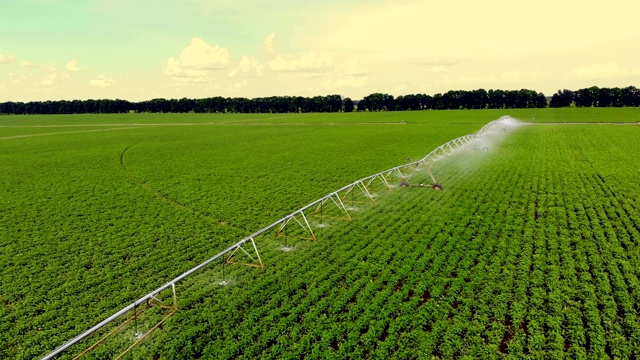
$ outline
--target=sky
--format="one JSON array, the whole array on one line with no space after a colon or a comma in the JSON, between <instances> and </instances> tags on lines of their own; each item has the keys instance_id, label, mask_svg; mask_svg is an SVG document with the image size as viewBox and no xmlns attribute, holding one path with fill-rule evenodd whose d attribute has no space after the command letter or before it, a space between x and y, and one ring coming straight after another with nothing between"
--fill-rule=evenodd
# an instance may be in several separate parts
<instances>
[{"instance_id":1,"label":"sky","mask_svg":"<svg viewBox=\"0 0 640 360\"><path fill-rule=\"evenodd\" d=\"M483 0L180 0L0 0L0 102L115 98L138 101L155 98L254 97L289 95L304 96L338 94L355 100L377 91L397 96L418 93L433 94L450 90L495 89L515 90L525 88L543 92L549 96L563 88L574 90L590 86L609 87L640 86L640 28L637 24L640 2L636 0Z\"/></svg>"}]
</instances>

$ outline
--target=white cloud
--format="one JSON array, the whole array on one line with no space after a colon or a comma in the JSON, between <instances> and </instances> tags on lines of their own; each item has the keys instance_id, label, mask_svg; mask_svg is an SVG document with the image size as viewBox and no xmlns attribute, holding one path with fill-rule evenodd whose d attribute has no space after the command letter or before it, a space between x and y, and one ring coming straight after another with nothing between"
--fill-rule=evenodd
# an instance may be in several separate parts
<instances>
[{"instance_id":1,"label":"white cloud","mask_svg":"<svg viewBox=\"0 0 640 360\"><path fill-rule=\"evenodd\" d=\"M351 76L365 76L370 75L370 72L368 72L362 69L357 59L350 59L347 65L345 72L346 75Z\"/></svg>"},{"instance_id":2,"label":"white cloud","mask_svg":"<svg viewBox=\"0 0 640 360\"><path fill-rule=\"evenodd\" d=\"M354 77L350 76L345 78L328 80L323 83L322 87L327 90L341 90L347 88L358 88L364 86L368 78L369 77L363 76Z\"/></svg>"},{"instance_id":3,"label":"white cloud","mask_svg":"<svg viewBox=\"0 0 640 360\"><path fill-rule=\"evenodd\" d=\"M327 73L325 72L303 72L305 73L300 73L303 78L311 79L323 77L326 77Z\"/></svg>"},{"instance_id":4,"label":"white cloud","mask_svg":"<svg viewBox=\"0 0 640 360\"><path fill-rule=\"evenodd\" d=\"M228 87L228 90L231 91L239 91L246 87L248 84L249 83L245 80L240 80L242 81L235 82Z\"/></svg>"},{"instance_id":5,"label":"white cloud","mask_svg":"<svg viewBox=\"0 0 640 360\"><path fill-rule=\"evenodd\" d=\"M409 63L419 65L436 66L440 67L457 65L462 61L459 57L451 56L439 56L435 57L420 57L414 58L409 60Z\"/></svg>"},{"instance_id":6,"label":"white cloud","mask_svg":"<svg viewBox=\"0 0 640 360\"><path fill-rule=\"evenodd\" d=\"M49 65L41 65L40 67L43 71L47 71L52 73L57 71L56 67L54 63L49 63Z\"/></svg>"},{"instance_id":7,"label":"white cloud","mask_svg":"<svg viewBox=\"0 0 640 360\"><path fill-rule=\"evenodd\" d=\"M17 55L13 54L5 56L1 54L0 55L0 64L10 64L15 60L16 56Z\"/></svg>"},{"instance_id":8,"label":"white cloud","mask_svg":"<svg viewBox=\"0 0 640 360\"><path fill-rule=\"evenodd\" d=\"M527 73L527 77L533 80L539 81L544 80L548 80L552 79L552 73L548 71L543 71L535 70Z\"/></svg>"},{"instance_id":9,"label":"white cloud","mask_svg":"<svg viewBox=\"0 0 640 360\"><path fill-rule=\"evenodd\" d=\"M267 55L271 55L275 54L275 33L272 33L264 39L263 46L263 50Z\"/></svg>"},{"instance_id":10,"label":"white cloud","mask_svg":"<svg viewBox=\"0 0 640 360\"><path fill-rule=\"evenodd\" d=\"M108 78L105 76L100 75L100 76L90 80L89 83L90 86L99 87L109 87L115 83L113 82L115 82L113 78Z\"/></svg>"},{"instance_id":11,"label":"white cloud","mask_svg":"<svg viewBox=\"0 0 640 360\"><path fill-rule=\"evenodd\" d=\"M270 62L269 63L269 67L276 72L298 72L310 74L317 74L329 72L334 69L333 58L329 55L320 53L316 51L309 51L295 56L279 56Z\"/></svg>"},{"instance_id":12,"label":"white cloud","mask_svg":"<svg viewBox=\"0 0 640 360\"><path fill-rule=\"evenodd\" d=\"M353 58L348 61L344 71L345 77L339 78L331 78L322 83L322 88L331 91L343 91L347 88L360 88L366 83L371 73L363 69L360 65L358 59Z\"/></svg>"},{"instance_id":13,"label":"white cloud","mask_svg":"<svg viewBox=\"0 0 640 360\"><path fill-rule=\"evenodd\" d=\"M210 78L205 76L206 77L172 77L172 81L173 80L177 83L185 84L192 83L198 84L209 83L213 81L214 80Z\"/></svg>"},{"instance_id":14,"label":"white cloud","mask_svg":"<svg viewBox=\"0 0 640 360\"><path fill-rule=\"evenodd\" d=\"M447 67L443 66L430 66L424 69L424 71L431 73L445 73L449 71L449 70Z\"/></svg>"},{"instance_id":15,"label":"white cloud","mask_svg":"<svg viewBox=\"0 0 640 360\"><path fill-rule=\"evenodd\" d=\"M26 77L22 76L18 77L17 75L13 73L9 73L9 82L11 85L15 85L19 83L21 83L19 82L25 78Z\"/></svg>"},{"instance_id":16,"label":"white cloud","mask_svg":"<svg viewBox=\"0 0 640 360\"><path fill-rule=\"evenodd\" d=\"M451 78L445 75L441 81L447 86L447 90L453 90L459 87L463 87L467 89L470 85L472 87L487 88L491 88L495 87L491 84L496 84L499 78L492 74L488 75L482 76L460 76L455 78Z\"/></svg>"},{"instance_id":17,"label":"white cloud","mask_svg":"<svg viewBox=\"0 0 640 360\"><path fill-rule=\"evenodd\" d=\"M424 71L430 73L445 73L450 71L450 68L461 63L462 61L460 57L454 56L424 56L422 57L417 57L409 59L408 62L409 64L416 65L424 67L419 71Z\"/></svg>"},{"instance_id":18,"label":"white cloud","mask_svg":"<svg viewBox=\"0 0 640 360\"><path fill-rule=\"evenodd\" d=\"M522 74L520 72L516 71L506 71L501 75L502 79L507 80L515 81L520 79L522 78Z\"/></svg>"},{"instance_id":19,"label":"white cloud","mask_svg":"<svg viewBox=\"0 0 640 360\"><path fill-rule=\"evenodd\" d=\"M197 37L192 39L190 45L182 51L177 60L177 64L186 69L195 70L214 70L223 69L230 65L231 61L231 55L228 49L217 46L212 46L208 44L200 38Z\"/></svg>"},{"instance_id":20,"label":"white cloud","mask_svg":"<svg viewBox=\"0 0 640 360\"><path fill-rule=\"evenodd\" d=\"M586 66L581 66L573 69L568 72L568 76L580 79L603 79L618 78L633 75L640 75L640 69L628 69L620 67L614 62L608 62L603 64L593 64Z\"/></svg>"},{"instance_id":21,"label":"white cloud","mask_svg":"<svg viewBox=\"0 0 640 360\"><path fill-rule=\"evenodd\" d=\"M66 69L71 72L81 72L82 70L78 65L78 61L74 59L72 60L70 60L66 65Z\"/></svg>"},{"instance_id":22,"label":"white cloud","mask_svg":"<svg viewBox=\"0 0 640 360\"><path fill-rule=\"evenodd\" d=\"M18 84L19 84L24 77L25 76L18 77L15 73L11 72L8 75L8 82L0 83L0 89L5 90L10 89L8 88L13 87Z\"/></svg>"},{"instance_id":23,"label":"white cloud","mask_svg":"<svg viewBox=\"0 0 640 360\"><path fill-rule=\"evenodd\" d=\"M54 72L44 78L41 82L42 85L47 86L52 86L56 84L57 78L57 74Z\"/></svg>"},{"instance_id":24,"label":"white cloud","mask_svg":"<svg viewBox=\"0 0 640 360\"><path fill-rule=\"evenodd\" d=\"M165 64L163 68L164 73L175 80L181 78L187 78L185 79L194 78L206 78L208 71L206 70L196 70L184 67L182 65L179 60L172 57Z\"/></svg>"},{"instance_id":25,"label":"white cloud","mask_svg":"<svg viewBox=\"0 0 640 360\"><path fill-rule=\"evenodd\" d=\"M178 58L172 57L167 60L163 67L164 74L170 77L175 81L185 83L191 82L196 83L204 83L213 80L209 77L210 71L221 70L229 67L232 63L232 58L228 49L217 46L212 46L208 44L200 38L197 37L192 39L190 45L182 50Z\"/></svg>"},{"instance_id":26,"label":"white cloud","mask_svg":"<svg viewBox=\"0 0 640 360\"><path fill-rule=\"evenodd\" d=\"M265 66L259 63L255 58L244 56L243 55L240 61L231 71L228 75L230 77L235 77L240 74L240 75L253 76L262 76L265 68Z\"/></svg>"},{"instance_id":27,"label":"white cloud","mask_svg":"<svg viewBox=\"0 0 640 360\"><path fill-rule=\"evenodd\" d=\"M22 61L20 64L21 67L33 67L34 65L34 64L28 61Z\"/></svg>"}]
</instances>

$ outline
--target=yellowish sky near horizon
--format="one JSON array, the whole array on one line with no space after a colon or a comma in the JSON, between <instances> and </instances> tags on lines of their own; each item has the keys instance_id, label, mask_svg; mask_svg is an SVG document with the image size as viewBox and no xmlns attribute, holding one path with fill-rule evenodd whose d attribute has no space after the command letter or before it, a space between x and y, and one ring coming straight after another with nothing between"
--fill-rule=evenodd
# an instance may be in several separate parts
<instances>
[{"instance_id":1,"label":"yellowish sky near horizon","mask_svg":"<svg viewBox=\"0 0 640 360\"><path fill-rule=\"evenodd\" d=\"M75 8L78 16L90 17L87 23L67 17L67 23L78 22L78 31L65 31L65 23L53 20L49 29L15 29L14 36L4 31L0 39L0 101L20 101L54 99L118 98L142 100L158 97L177 98L181 97L301 95L306 96L336 93L356 99L373 92L384 92L396 95L415 93L433 94L453 89L533 89L549 95L562 88L576 89L591 86L640 86L639 40L640 30L636 23L640 2L627 0L595 1L556 0L520 1L488 0L481 2L465 0L441 1L396 0L328 2L324 5L275 1L240 0L232 4L215 1L190 0L184 8L175 5L155 14L153 9L136 23L134 15L145 10L143 2L131 2L129 18L123 20L111 6L122 1L93 0L87 8ZM38 44L48 42L50 47L25 46L25 42ZM49 4L68 5L70 1L52 0ZM29 10L24 7L13 9L14 15ZM179 24L174 31L166 27L172 22ZM51 32L60 34L52 39Z\"/></svg>"}]
</instances>

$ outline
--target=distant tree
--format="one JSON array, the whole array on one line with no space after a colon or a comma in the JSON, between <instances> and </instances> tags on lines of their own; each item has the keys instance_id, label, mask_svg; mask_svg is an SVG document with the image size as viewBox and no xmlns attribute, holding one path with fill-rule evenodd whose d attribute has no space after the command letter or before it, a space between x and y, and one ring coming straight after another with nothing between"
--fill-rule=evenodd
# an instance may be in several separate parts
<instances>
[{"instance_id":1,"label":"distant tree","mask_svg":"<svg viewBox=\"0 0 640 360\"><path fill-rule=\"evenodd\" d=\"M516 108L516 104L518 99L518 91L516 90L507 90L505 91L504 92L504 107L507 108Z\"/></svg>"},{"instance_id":2,"label":"distant tree","mask_svg":"<svg viewBox=\"0 0 640 360\"><path fill-rule=\"evenodd\" d=\"M306 102L306 98L299 96L297 97L296 97L294 101L296 109L297 109L296 112L306 112L305 110Z\"/></svg>"},{"instance_id":3,"label":"distant tree","mask_svg":"<svg viewBox=\"0 0 640 360\"><path fill-rule=\"evenodd\" d=\"M487 107L488 99L488 94L486 90L482 89L476 89L478 90L468 91L466 95L463 97L464 101L463 107L467 109L483 109Z\"/></svg>"},{"instance_id":4,"label":"distant tree","mask_svg":"<svg viewBox=\"0 0 640 360\"><path fill-rule=\"evenodd\" d=\"M395 98L395 109L393 109L399 111L406 110L411 110L409 107L407 99L410 95L401 95Z\"/></svg>"},{"instance_id":5,"label":"distant tree","mask_svg":"<svg viewBox=\"0 0 640 360\"><path fill-rule=\"evenodd\" d=\"M359 101L357 104L357 110L358 112L363 111L370 111L369 101L367 97L362 98L364 99L359 100Z\"/></svg>"},{"instance_id":6,"label":"distant tree","mask_svg":"<svg viewBox=\"0 0 640 360\"><path fill-rule=\"evenodd\" d=\"M342 110L343 105L343 101L341 96L339 95L328 95L324 97L323 102L323 106L321 110L323 112L338 112Z\"/></svg>"},{"instance_id":7,"label":"distant tree","mask_svg":"<svg viewBox=\"0 0 640 360\"><path fill-rule=\"evenodd\" d=\"M233 112L240 113L250 113L255 112L252 105L253 105L250 99L242 97L238 97L240 98L232 98L232 101L234 104L235 111Z\"/></svg>"},{"instance_id":8,"label":"distant tree","mask_svg":"<svg viewBox=\"0 0 640 360\"><path fill-rule=\"evenodd\" d=\"M640 90L634 86L630 86L621 89L621 93L622 101L623 106L632 107L640 106Z\"/></svg>"},{"instance_id":9,"label":"distant tree","mask_svg":"<svg viewBox=\"0 0 640 360\"><path fill-rule=\"evenodd\" d=\"M442 102L445 109L451 109L456 110L462 108L463 102L463 92L459 90L450 90L442 95Z\"/></svg>"},{"instance_id":10,"label":"distant tree","mask_svg":"<svg viewBox=\"0 0 640 360\"><path fill-rule=\"evenodd\" d=\"M414 95L401 95L396 98L395 99L394 110L400 111L407 110L416 110L417 105L416 102Z\"/></svg>"},{"instance_id":11,"label":"distant tree","mask_svg":"<svg viewBox=\"0 0 640 360\"><path fill-rule=\"evenodd\" d=\"M616 107L620 107L624 106L623 98L622 93L622 89L618 87L615 87L611 89L611 95L613 98L612 106Z\"/></svg>"},{"instance_id":12,"label":"distant tree","mask_svg":"<svg viewBox=\"0 0 640 360\"><path fill-rule=\"evenodd\" d=\"M3 102L5 103L0 103L0 114L4 115L13 114L23 114L20 110L21 107L23 107L22 103L10 102Z\"/></svg>"},{"instance_id":13,"label":"distant tree","mask_svg":"<svg viewBox=\"0 0 640 360\"><path fill-rule=\"evenodd\" d=\"M592 86L594 87L580 89L574 92L574 102L577 107L588 107L597 106L598 95L599 93L599 88L596 86Z\"/></svg>"},{"instance_id":14,"label":"distant tree","mask_svg":"<svg viewBox=\"0 0 640 360\"><path fill-rule=\"evenodd\" d=\"M464 90L452 90L434 95L418 94L401 95L397 97L384 93L374 93L366 96L356 104L351 98L343 98L338 94L312 97L275 96L249 99L216 97L196 99L183 98L179 99L168 99L160 98L134 103L120 99L102 99L17 102L0 102L0 114L65 114L88 113L122 113L132 111L148 112L251 113L339 112L370 111L468 109L485 109L564 107L574 105L580 107L605 107L640 106L640 90L634 86L607 88L593 86L575 91L564 89L554 94L549 103L543 93L527 89L513 90L490 89Z\"/></svg>"},{"instance_id":15,"label":"distant tree","mask_svg":"<svg viewBox=\"0 0 640 360\"><path fill-rule=\"evenodd\" d=\"M514 108L532 108L536 107L536 100L539 94L534 91L526 89L521 89L516 92L516 98Z\"/></svg>"},{"instance_id":16,"label":"distant tree","mask_svg":"<svg viewBox=\"0 0 640 360\"><path fill-rule=\"evenodd\" d=\"M272 99L275 112L280 113L288 113L297 112L297 108L295 102L295 98L288 96L281 96L279 97L273 97Z\"/></svg>"},{"instance_id":17,"label":"distant tree","mask_svg":"<svg viewBox=\"0 0 640 360\"><path fill-rule=\"evenodd\" d=\"M395 110L423 110L427 108L430 97L424 94L407 94L409 95L399 96L395 99Z\"/></svg>"},{"instance_id":18,"label":"distant tree","mask_svg":"<svg viewBox=\"0 0 640 360\"><path fill-rule=\"evenodd\" d=\"M121 113L126 113L130 111L131 110L135 110L135 106L131 103L129 101L120 99L117 99L113 101L115 109L116 112Z\"/></svg>"},{"instance_id":19,"label":"distant tree","mask_svg":"<svg viewBox=\"0 0 640 360\"><path fill-rule=\"evenodd\" d=\"M346 112L353 112L354 108L354 104L353 100L348 97L347 97L343 99L343 111Z\"/></svg>"},{"instance_id":20,"label":"distant tree","mask_svg":"<svg viewBox=\"0 0 640 360\"><path fill-rule=\"evenodd\" d=\"M308 104L309 113L310 112L322 112L324 107L324 100L325 100L323 96L313 96L315 97L309 99Z\"/></svg>"},{"instance_id":21,"label":"distant tree","mask_svg":"<svg viewBox=\"0 0 640 360\"><path fill-rule=\"evenodd\" d=\"M429 95L425 94L419 94L415 96L418 98L418 99L421 111L422 110L433 109L433 97Z\"/></svg>"},{"instance_id":22,"label":"distant tree","mask_svg":"<svg viewBox=\"0 0 640 360\"><path fill-rule=\"evenodd\" d=\"M196 99L195 102L195 106L193 111L197 113L208 113L212 112L209 106L208 99L206 98L202 98L200 99Z\"/></svg>"},{"instance_id":23,"label":"distant tree","mask_svg":"<svg viewBox=\"0 0 640 360\"><path fill-rule=\"evenodd\" d=\"M172 109L171 107L171 112L178 113L182 113L193 112L195 107L196 107L196 102L194 99L182 98L178 100L172 99L171 101Z\"/></svg>"},{"instance_id":24,"label":"distant tree","mask_svg":"<svg viewBox=\"0 0 640 360\"><path fill-rule=\"evenodd\" d=\"M432 101L432 109L438 110L442 110L446 109L445 104L443 99L443 95L441 93L437 93L433 96Z\"/></svg>"},{"instance_id":25,"label":"distant tree","mask_svg":"<svg viewBox=\"0 0 640 360\"><path fill-rule=\"evenodd\" d=\"M171 103L166 99L160 98L156 98L151 100L142 102L139 106L139 111L144 112L166 113L171 111Z\"/></svg>"},{"instance_id":26,"label":"distant tree","mask_svg":"<svg viewBox=\"0 0 640 360\"><path fill-rule=\"evenodd\" d=\"M574 93L570 90L564 89L559 91L553 95L550 103L550 107L554 108L563 107L568 107L573 103L574 99Z\"/></svg>"},{"instance_id":27,"label":"distant tree","mask_svg":"<svg viewBox=\"0 0 640 360\"><path fill-rule=\"evenodd\" d=\"M548 103L546 98L544 94L541 92L539 92L536 96L535 100L534 101L534 107L539 108L544 108L548 107Z\"/></svg>"},{"instance_id":28,"label":"distant tree","mask_svg":"<svg viewBox=\"0 0 640 360\"><path fill-rule=\"evenodd\" d=\"M372 111L391 111L395 109L395 101L393 96L388 94L378 93L374 93L364 97L361 101L365 101L366 107L367 105L367 110Z\"/></svg>"},{"instance_id":29,"label":"distant tree","mask_svg":"<svg viewBox=\"0 0 640 360\"><path fill-rule=\"evenodd\" d=\"M71 113L75 114L79 114L84 113L84 108L83 101L77 100L72 100L71 103L70 107L71 109Z\"/></svg>"},{"instance_id":30,"label":"distant tree","mask_svg":"<svg viewBox=\"0 0 640 360\"><path fill-rule=\"evenodd\" d=\"M597 106L600 107L610 107L614 105L615 101L615 97L612 91L612 89L608 88L600 88L598 92L597 99Z\"/></svg>"},{"instance_id":31,"label":"distant tree","mask_svg":"<svg viewBox=\"0 0 640 360\"><path fill-rule=\"evenodd\" d=\"M110 113L112 109L111 107L110 100L108 99L99 99L101 100L97 100L98 106L98 113L104 114L106 113ZM50 102L46 102L49 103L46 105L50 106ZM51 113L53 112L49 112L47 113Z\"/></svg>"},{"instance_id":32,"label":"distant tree","mask_svg":"<svg viewBox=\"0 0 640 360\"><path fill-rule=\"evenodd\" d=\"M503 109L505 106L505 95L503 90L493 90L493 89L488 91L487 98L488 96L487 103L487 107L490 109Z\"/></svg>"},{"instance_id":33,"label":"distant tree","mask_svg":"<svg viewBox=\"0 0 640 360\"><path fill-rule=\"evenodd\" d=\"M225 111L229 113L235 113L239 112L240 107L238 103L238 98L227 98L225 99L227 105Z\"/></svg>"}]
</instances>

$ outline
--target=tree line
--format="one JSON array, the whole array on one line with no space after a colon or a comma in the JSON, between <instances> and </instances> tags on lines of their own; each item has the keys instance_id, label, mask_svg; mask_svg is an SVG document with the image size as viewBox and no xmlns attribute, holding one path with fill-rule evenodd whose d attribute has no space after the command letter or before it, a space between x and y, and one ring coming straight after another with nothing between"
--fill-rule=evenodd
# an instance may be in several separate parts
<instances>
[{"instance_id":1,"label":"tree line","mask_svg":"<svg viewBox=\"0 0 640 360\"><path fill-rule=\"evenodd\" d=\"M432 96L424 94L413 94L395 97L388 94L375 93L364 97L357 105L358 111L382 111L405 110L422 110L483 109L526 108L547 107L547 101L544 94L527 89L517 90L489 90L479 89L470 91L460 90L452 90L445 93L438 93Z\"/></svg>"},{"instance_id":2,"label":"tree line","mask_svg":"<svg viewBox=\"0 0 640 360\"><path fill-rule=\"evenodd\" d=\"M580 89L576 91L567 90L567 89L560 90L552 96L549 107L565 107L569 106L584 107L635 107L640 106L640 90L634 86L622 88L617 87L611 88L592 86L592 87Z\"/></svg>"},{"instance_id":3,"label":"tree line","mask_svg":"<svg viewBox=\"0 0 640 360\"><path fill-rule=\"evenodd\" d=\"M142 112L165 113L294 113L372 111L435 110L470 109L500 109L523 108L564 107L570 106L585 107L640 107L640 90L633 86L622 88L601 88L594 86L574 91L563 89L553 95L549 102L543 93L528 89L514 90L454 90L433 95L421 94L409 94L396 97L383 93L373 93L357 101L337 95L331 95L310 97L292 96L281 96L263 97L250 99L241 97L237 98L214 97L197 99L170 99L158 98L146 101L134 102L119 99L39 101L26 102L0 102L0 114L57 114Z\"/></svg>"},{"instance_id":4,"label":"tree line","mask_svg":"<svg viewBox=\"0 0 640 360\"><path fill-rule=\"evenodd\" d=\"M140 112L167 113L279 113L314 112L350 112L354 110L354 102L349 98L343 98L339 95L329 95L310 97L278 96L249 99L241 97L233 98L216 97L196 99L183 98L179 99L170 99L158 98L146 101L134 102L117 99L84 100L36 101L24 103L20 102L8 102L0 103L0 114L66 114L89 113L117 113Z\"/></svg>"}]
</instances>

